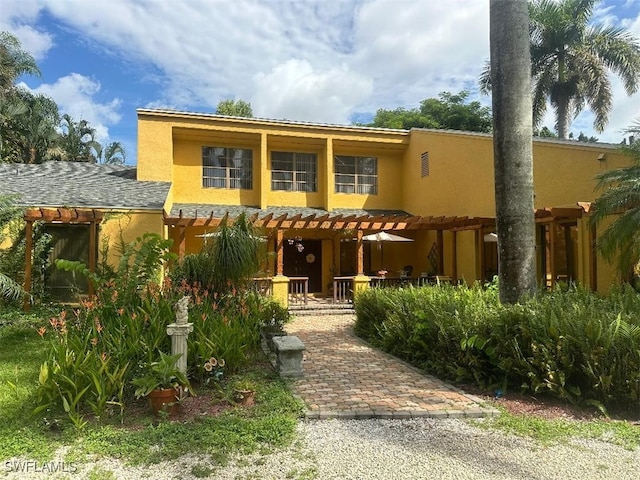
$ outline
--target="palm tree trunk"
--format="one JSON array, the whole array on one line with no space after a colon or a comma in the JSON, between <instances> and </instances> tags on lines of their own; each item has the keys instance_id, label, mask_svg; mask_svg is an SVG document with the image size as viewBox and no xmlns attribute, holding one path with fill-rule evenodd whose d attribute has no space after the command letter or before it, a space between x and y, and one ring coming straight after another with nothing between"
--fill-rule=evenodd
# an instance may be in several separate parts
<instances>
[{"instance_id":1,"label":"palm tree trunk","mask_svg":"<svg viewBox=\"0 0 640 480\"><path fill-rule=\"evenodd\" d=\"M568 140L569 136L568 105L568 100L563 99L559 99L557 106L557 123L558 137L562 139Z\"/></svg>"},{"instance_id":2,"label":"palm tree trunk","mask_svg":"<svg viewBox=\"0 0 640 480\"><path fill-rule=\"evenodd\" d=\"M496 216L498 239L499 281L500 301L513 304L526 296L534 296L536 291L535 258L535 229L533 191L532 141L532 111L529 42L529 22L527 0L490 0L490 13L491 72L494 134L494 157Z\"/></svg>"}]
</instances>

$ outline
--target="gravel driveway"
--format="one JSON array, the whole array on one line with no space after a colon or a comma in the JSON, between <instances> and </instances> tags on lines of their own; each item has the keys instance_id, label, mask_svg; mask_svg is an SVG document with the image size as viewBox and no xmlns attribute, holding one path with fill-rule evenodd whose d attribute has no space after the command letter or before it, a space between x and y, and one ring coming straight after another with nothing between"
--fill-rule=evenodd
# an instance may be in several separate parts
<instances>
[{"instance_id":1,"label":"gravel driveway","mask_svg":"<svg viewBox=\"0 0 640 480\"><path fill-rule=\"evenodd\" d=\"M462 420L436 420L423 418L406 420L323 420L301 421L298 427L299 440L288 449L271 454L256 454L238 457L224 467L216 465L206 456L185 456L173 462L143 467L125 467L117 460L101 459L91 464L77 466L78 472L52 475L9 472L5 465L3 478L16 479L44 478L95 479L191 479L200 478L223 479L341 479L393 480L398 479L581 479L638 479L640 470L640 448L632 451L600 441L588 440L575 440L565 445L543 446L533 441L505 434L499 431L481 429Z\"/></svg>"}]
</instances>

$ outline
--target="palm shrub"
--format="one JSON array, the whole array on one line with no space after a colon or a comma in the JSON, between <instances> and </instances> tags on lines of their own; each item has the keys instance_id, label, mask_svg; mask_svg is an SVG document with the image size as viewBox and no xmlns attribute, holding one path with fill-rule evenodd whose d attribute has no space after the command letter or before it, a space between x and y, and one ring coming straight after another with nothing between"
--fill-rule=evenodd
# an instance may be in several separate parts
<instances>
[{"instance_id":1,"label":"palm shrub","mask_svg":"<svg viewBox=\"0 0 640 480\"><path fill-rule=\"evenodd\" d=\"M172 269L171 276L172 280L178 283L183 280L192 285L197 283L214 292L224 293L239 289L246 288L250 280L259 270L266 256L265 242L258 231L243 212L230 224L225 217L212 238L207 240L199 253L185 256L183 260Z\"/></svg>"},{"instance_id":2,"label":"palm shrub","mask_svg":"<svg viewBox=\"0 0 640 480\"><path fill-rule=\"evenodd\" d=\"M591 222L598 226L608 219L613 219L597 240L597 248L608 261L617 261L619 269L625 280L640 278L640 231L637 227L640 223L640 141L636 141L628 145L623 145L620 150L630 157L632 162L629 166L604 172L597 177L597 186L602 192L593 204L591 211ZM626 131L640 136L640 120L634 125Z\"/></svg>"},{"instance_id":3,"label":"palm shrub","mask_svg":"<svg viewBox=\"0 0 640 480\"><path fill-rule=\"evenodd\" d=\"M0 287L0 301L13 301L21 298L24 294L22 287L12 278L6 273L6 259L11 257L7 255L6 249L0 257ZM14 204L15 196L0 195L0 244L5 242L8 231L10 230L11 224L18 220L21 212Z\"/></svg>"}]
</instances>

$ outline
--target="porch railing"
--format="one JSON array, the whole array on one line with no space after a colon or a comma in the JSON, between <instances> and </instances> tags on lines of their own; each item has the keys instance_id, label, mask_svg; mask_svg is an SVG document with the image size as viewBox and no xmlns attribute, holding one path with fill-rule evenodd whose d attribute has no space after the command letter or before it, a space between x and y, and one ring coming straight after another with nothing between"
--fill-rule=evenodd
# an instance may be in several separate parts
<instances>
[{"instance_id":1,"label":"porch railing","mask_svg":"<svg viewBox=\"0 0 640 480\"><path fill-rule=\"evenodd\" d=\"M334 277L333 282L333 304L342 303L353 303L353 281L354 277L350 276L345 276L343 277Z\"/></svg>"},{"instance_id":2,"label":"porch railing","mask_svg":"<svg viewBox=\"0 0 640 480\"><path fill-rule=\"evenodd\" d=\"M289 277L289 302L293 304L298 304L302 303L306 305L308 302L308 296L309 288L308 284L309 278L307 277Z\"/></svg>"},{"instance_id":3,"label":"porch railing","mask_svg":"<svg viewBox=\"0 0 640 480\"><path fill-rule=\"evenodd\" d=\"M273 290L272 277L256 277L251 279L251 286L253 290L260 294L265 296L269 296L269 297L273 295Z\"/></svg>"}]
</instances>

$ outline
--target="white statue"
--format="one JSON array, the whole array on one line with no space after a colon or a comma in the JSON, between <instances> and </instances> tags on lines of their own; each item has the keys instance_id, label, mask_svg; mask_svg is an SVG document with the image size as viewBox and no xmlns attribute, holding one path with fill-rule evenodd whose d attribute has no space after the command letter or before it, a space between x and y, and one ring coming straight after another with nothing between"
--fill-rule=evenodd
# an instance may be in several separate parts
<instances>
[{"instance_id":1,"label":"white statue","mask_svg":"<svg viewBox=\"0 0 640 480\"><path fill-rule=\"evenodd\" d=\"M176 316L176 323L182 325L188 323L188 307L190 303L191 299L189 296L184 296L177 302L175 306Z\"/></svg>"}]
</instances>

